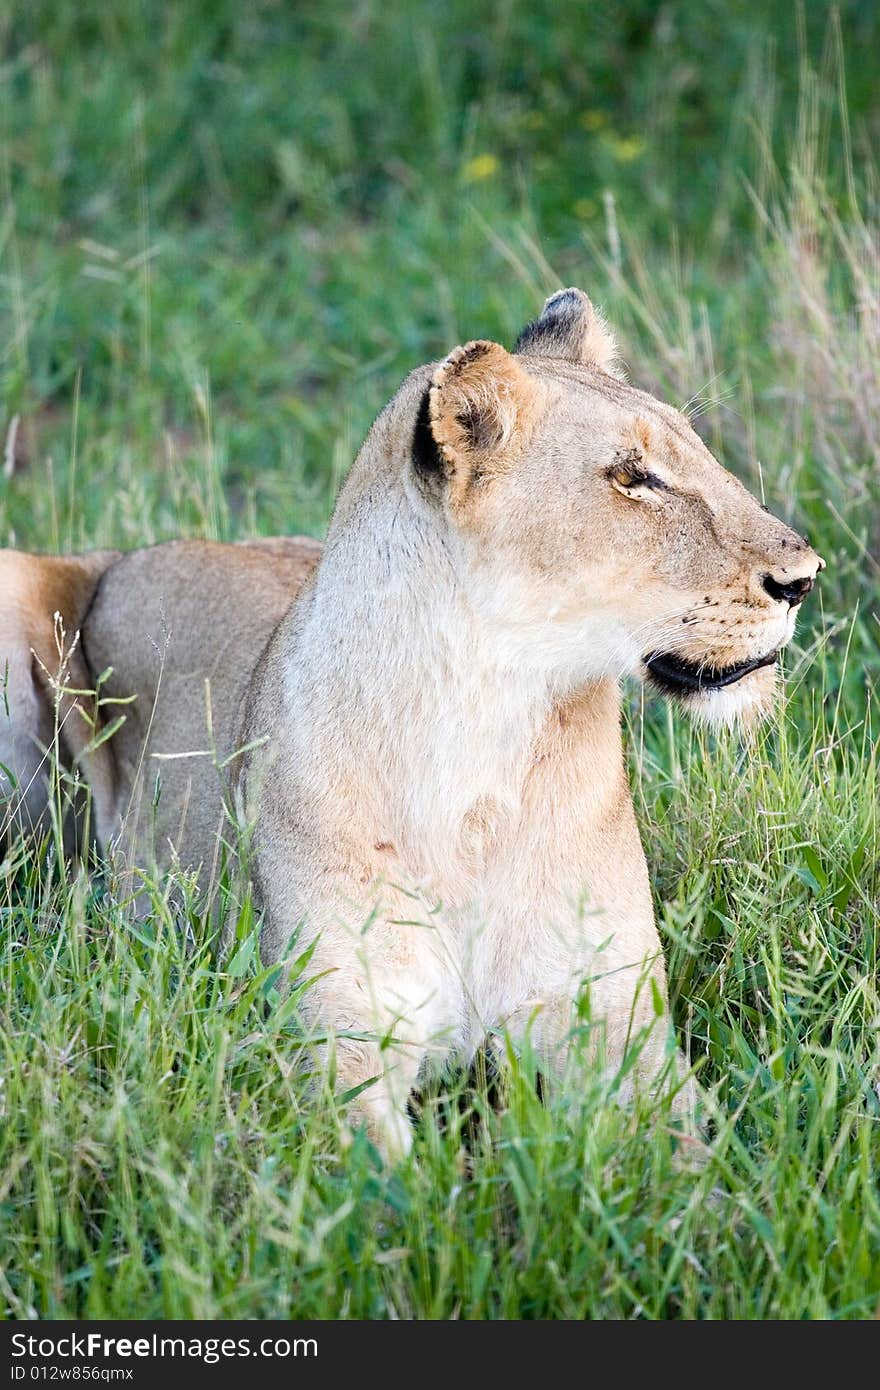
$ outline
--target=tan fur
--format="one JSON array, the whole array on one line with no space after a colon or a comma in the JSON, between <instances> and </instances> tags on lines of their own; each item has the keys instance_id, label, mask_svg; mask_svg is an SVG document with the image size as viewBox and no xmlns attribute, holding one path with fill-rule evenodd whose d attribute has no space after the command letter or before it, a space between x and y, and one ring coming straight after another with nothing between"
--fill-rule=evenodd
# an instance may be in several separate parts
<instances>
[{"instance_id":1,"label":"tan fur","mask_svg":"<svg viewBox=\"0 0 880 1390\"><path fill-rule=\"evenodd\" d=\"M655 1016L666 985L645 862L623 765L618 681L646 675L645 658L662 652L716 672L777 650L792 637L795 610L766 589L766 575L785 585L811 580L821 563L802 539L768 514L710 454L681 414L610 376L614 342L585 295L563 290L522 334L514 356L496 344L473 342L411 375L376 421L341 492L320 563L314 542L282 542L237 548L181 543L127 556L108 568L84 622L83 647L93 673L113 665L112 691L138 700L113 744L116 775L114 842L133 863L153 853L214 874L223 780L217 769L235 750L236 816L254 825L254 880L264 917L262 956L274 962L315 943L304 1021L331 1037L339 1090L362 1088L357 1105L386 1154L408 1148L407 1099L423 1067L455 1053L467 1056L493 1028L532 1038L552 1070L566 1070L573 1001L588 988L595 1064L614 1070L634 1037L643 1049L627 1085L653 1087L671 1058L668 1021ZM756 717L772 704L776 673L767 665L718 690L701 689L686 698L695 714L721 722ZM210 678L214 712L212 757L164 760L157 825L144 823L157 754L207 750L203 684ZM16 608L19 634L31 620Z\"/></svg>"},{"instance_id":2,"label":"tan fur","mask_svg":"<svg viewBox=\"0 0 880 1390\"><path fill-rule=\"evenodd\" d=\"M0 551L0 836L0 841L13 827L30 829L41 836L48 828L48 803L53 751L57 743L69 768L78 767L91 785L93 802L92 813L97 820L108 817L115 790L115 778L109 745L99 743L101 719L93 698L83 693L93 690L93 679L84 659L78 632L101 576L117 556L113 551L68 558L34 556L14 551ZM64 829L68 848L74 848L79 835L71 817Z\"/></svg>"},{"instance_id":3,"label":"tan fur","mask_svg":"<svg viewBox=\"0 0 880 1390\"><path fill-rule=\"evenodd\" d=\"M765 593L762 576L811 577L820 563L801 539L765 512L710 454L681 415L600 371L614 351L585 295L548 300L547 340L538 321L520 339L526 351L513 358L497 345L471 344L410 377L373 427L341 495L315 580L279 626L249 693L243 739L271 741L247 759L241 803L256 820L255 879L266 915L263 942L266 959L283 958L293 936L317 942L306 1008L318 1032L334 1027L339 1088L365 1086L358 1104L385 1151L408 1147L405 1100L427 1060L472 1051L489 1029L505 1026L520 1040L527 1031L557 1069L564 1069L574 997L589 980L592 1015L604 1028L604 1057L616 1067L628 1039L648 1031L635 1084L653 1084L667 1057L668 1029L655 1019L650 977L665 998L663 963L645 865L623 767L617 682L623 674L644 675L644 656L665 649L718 669L782 646L791 636L794 612ZM768 666L726 690L692 696L690 707L706 718L752 717L770 706L776 676ZM615 490L608 470L634 451L665 486ZM435 473L413 462L413 432L425 391L439 460ZM341 1036L368 1031L385 1045Z\"/></svg>"}]
</instances>

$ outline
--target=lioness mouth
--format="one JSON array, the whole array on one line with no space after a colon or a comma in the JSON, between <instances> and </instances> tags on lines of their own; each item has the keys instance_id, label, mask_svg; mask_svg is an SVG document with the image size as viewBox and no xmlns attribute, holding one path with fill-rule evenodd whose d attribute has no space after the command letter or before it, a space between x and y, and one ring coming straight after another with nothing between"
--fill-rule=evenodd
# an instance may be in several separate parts
<instances>
[{"instance_id":1,"label":"lioness mouth","mask_svg":"<svg viewBox=\"0 0 880 1390\"><path fill-rule=\"evenodd\" d=\"M645 658L645 664L650 675L657 685L666 690L676 694L717 690L735 683L754 670L773 664L777 660L778 652L774 650L766 655L720 669L714 669L668 653L653 653Z\"/></svg>"}]
</instances>

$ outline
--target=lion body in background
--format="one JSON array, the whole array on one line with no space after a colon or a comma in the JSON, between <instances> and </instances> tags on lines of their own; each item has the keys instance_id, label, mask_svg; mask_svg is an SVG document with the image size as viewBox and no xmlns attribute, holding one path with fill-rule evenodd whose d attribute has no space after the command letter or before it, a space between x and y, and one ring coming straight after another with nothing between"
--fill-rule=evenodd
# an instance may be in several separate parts
<instances>
[{"instance_id":1,"label":"lion body in background","mask_svg":"<svg viewBox=\"0 0 880 1390\"><path fill-rule=\"evenodd\" d=\"M127 554L104 552L68 557L46 557L0 550L0 652L9 652L7 716L0 709L0 764L13 773L21 795L10 798L5 818L40 831L47 830L48 749L57 720L59 753L68 766L78 765L91 791L91 828L102 852L113 850L114 864L124 870L166 868L173 863L198 872L206 895L215 887L220 841L229 830L224 811L224 783L217 766L232 754L243 695L266 642L319 558L321 544L305 536L228 544L191 540L170 542ZM123 721L112 737L93 751L95 732L79 708L101 729L122 714ZM58 699L59 687L90 691L107 670L95 699ZM64 835L70 847L81 837L69 822Z\"/></svg>"}]
</instances>

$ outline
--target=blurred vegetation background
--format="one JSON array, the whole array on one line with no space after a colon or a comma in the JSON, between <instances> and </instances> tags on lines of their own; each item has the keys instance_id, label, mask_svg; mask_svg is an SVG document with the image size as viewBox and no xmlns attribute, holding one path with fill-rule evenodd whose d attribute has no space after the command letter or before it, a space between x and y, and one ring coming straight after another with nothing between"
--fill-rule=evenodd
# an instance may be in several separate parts
<instances>
[{"instance_id":1,"label":"blurred vegetation background","mask_svg":"<svg viewBox=\"0 0 880 1390\"><path fill-rule=\"evenodd\" d=\"M880 13L871 0L848 0L835 10L820 0L668 0L597 6L569 0L307 2L215 0L17 3L0 10L0 171L4 210L0 228L0 429L19 414L18 453L39 471L51 454L54 486L68 497L73 402L80 414L79 478L95 484L74 515L50 516L49 497L27 488L0 500L0 528L26 545L134 544L187 531L321 530L336 486L370 420L407 370L473 335L511 339L548 290L571 281L583 284L622 323L635 380L691 395L735 392L747 353L753 378L776 312L755 262L762 215L794 161L814 160L836 209L852 197L851 175L880 137L877 61ZM637 267L656 283L648 295L638 286ZM707 362L708 332L725 355Z\"/></svg>"}]
</instances>

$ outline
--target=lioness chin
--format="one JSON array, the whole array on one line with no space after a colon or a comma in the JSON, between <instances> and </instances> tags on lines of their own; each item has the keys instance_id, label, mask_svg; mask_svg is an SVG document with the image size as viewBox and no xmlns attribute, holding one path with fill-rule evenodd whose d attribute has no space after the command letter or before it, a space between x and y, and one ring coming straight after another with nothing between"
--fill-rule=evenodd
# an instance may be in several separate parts
<instances>
[{"instance_id":1,"label":"lioness chin","mask_svg":"<svg viewBox=\"0 0 880 1390\"><path fill-rule=\"evenodd\" d=\"M239 817L253 825L253 877L263 916L262 953L270 961L313 944L305 1019L333 1039L338 1089L349 1092L378 1145L391 1157L410 1147L407 1101L427 1061L473 1051L492 1028L531 1038L550 1070L565 1071L574 1001L586 986L603 1041L592 1062L614 1070L635 1038L639 1055L628 1085L652 1088L670 1064L669 1021L655 1016L666 982L646 869L621 754L619 679L633 674L708 720L754 719L772 706L778 652L792 637L796 612L822 563L801 538L767 513L711 455L681 414L618 379L610 333L580 290L556 293L509 353L493 342L473 342L412 373L374 424L339 498L324 549L296 540L227 547L182 543L129 555L56 560L5 553L6 599L0 630L16 680L0 740L0 762L27 779L9 799L17 818L40 823L39 758L54 705L78 731L60 745L94 788L98 840L107 852L137 862L158 850L212 878L223 811L217 765L230 762ZM57 609L80 635L77 658L93 676L112 666L105 697L138 696L126 722L106 744L81 736L75 697L48 679L47 614ZM159 812L140 816L144 787L148 806L160 756ZM205 678L214 715L206 749Z\"/></svg>"}]
</instances>

